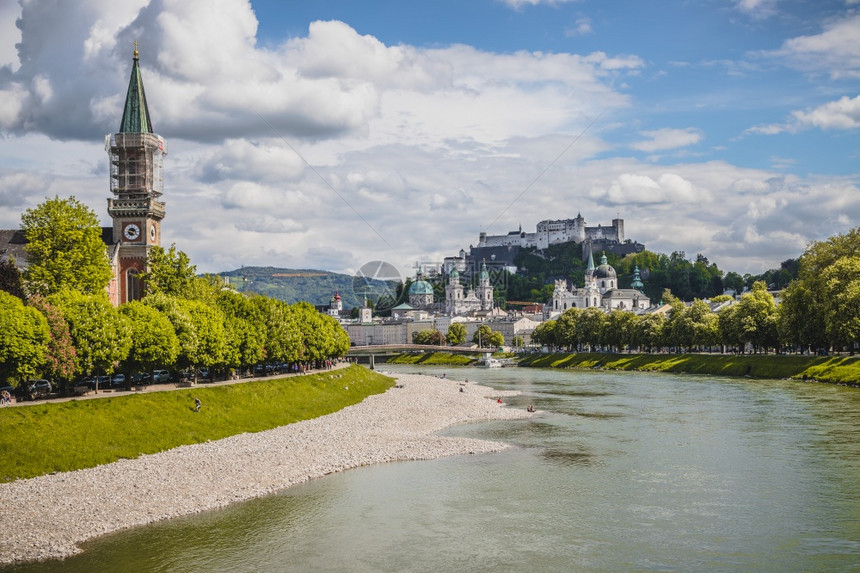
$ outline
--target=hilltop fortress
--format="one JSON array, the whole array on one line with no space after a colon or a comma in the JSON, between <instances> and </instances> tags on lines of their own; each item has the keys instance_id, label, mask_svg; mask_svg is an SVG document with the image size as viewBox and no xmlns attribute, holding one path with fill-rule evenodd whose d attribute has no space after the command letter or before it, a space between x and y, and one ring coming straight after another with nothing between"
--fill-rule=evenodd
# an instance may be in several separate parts
<instances>
[{"instance_id":1,"label":"hilltop fortress","mask_svg":"<svg viewBox=\"0 0 860 573\"><path fill-rule=\"evenodd\" d=\"M578 244L586 243L590 248L583 248L583 261L586 261L589 252L609 252L622 256L643 251L645 245L625 238L624 220L619 218L613 219L610 225L587 226L585 219L579 213L575 219L545 220L538 223L534 233L525 232L520 228L503 235L489 235L485 232L480 233L477 245L470 245L469 251L461 250L458 256L444 258L443 271L445 275L455 268L460 272L469 275L485 261L492 266L502 267L511 272L517 272L516 258L520 249L533 248L539 250L543 250L553 245L573 242Z\"/></svg>"},{"instance_id":2,"label":"hilltop fortress","mask_svg":"<svg viewBox=\"0 0 860 573\"><path fill-rule=\"evenodd\" d=\"M607 227L599 225L595 227L588 227L583 216L579 213L575 219L553 220L545 220L538 223L534 233L527 233L522 231L522 227L517 231L511 231L505 235L488 235L484 232L480 233L477 248L483 248L515 245L521 248L533 247L542 250L551 245L570 242L582 243L589 239L593 243L599 241L606 241L614 243L624 243L624 219L613 219L611 225Z\"/></svg>"}]
</instances>

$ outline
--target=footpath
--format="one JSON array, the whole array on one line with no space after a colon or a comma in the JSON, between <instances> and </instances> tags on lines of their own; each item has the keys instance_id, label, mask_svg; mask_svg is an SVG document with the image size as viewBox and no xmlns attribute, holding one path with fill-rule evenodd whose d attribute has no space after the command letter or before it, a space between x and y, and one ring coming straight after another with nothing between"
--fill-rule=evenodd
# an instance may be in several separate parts
<instances>
[{"instance_id":1,"label":"footpath","mask_svg":"<svg viewBox=\"0 0 860 573\"><path fill-rule=\"evenodd\" d=\"M331 371L347 367L352 364L347 361L333 363L331 368L313 369L308 369L303 372L274 374L263 376L256 376L214 381L199 381L190 385L173 382L135 386L136 390L116 389L101 389L97 391L91 391L83 395L57 396L31 401L23 401L15 400L11 403L4 406L29 406L50 403L57 403L71 401L116 397L143 393L171 391L199 387L209 387L236 384L257 381L287 378Z\"/></svg>"}]
</instances>

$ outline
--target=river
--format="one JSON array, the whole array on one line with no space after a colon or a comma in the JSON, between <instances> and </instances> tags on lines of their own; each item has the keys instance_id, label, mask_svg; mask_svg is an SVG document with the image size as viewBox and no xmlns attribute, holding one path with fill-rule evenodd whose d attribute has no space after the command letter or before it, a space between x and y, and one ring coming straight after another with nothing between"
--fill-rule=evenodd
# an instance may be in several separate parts
<instances>
[{"instance_id":1,"label":"river","mask_svg":"<svg viewBox=\"0 0 860 573\"><path fill-rule=\"evenodd\" d=\"M63 561L12 566L9 571L250 572L313 571L612 571L623 570L744 571L860 571L860 389L794 382L655 374L513 368L497 369L380 366L387 370L439 374L523 392L509 401L511 407L535 406L542 413L532 420L469 425L448 429L447 434L505 441L516 446L503 453L371 466L336 474L270 496L214 511L110 535L87 543L83 554Z\"/></svg>"}]
</instances>

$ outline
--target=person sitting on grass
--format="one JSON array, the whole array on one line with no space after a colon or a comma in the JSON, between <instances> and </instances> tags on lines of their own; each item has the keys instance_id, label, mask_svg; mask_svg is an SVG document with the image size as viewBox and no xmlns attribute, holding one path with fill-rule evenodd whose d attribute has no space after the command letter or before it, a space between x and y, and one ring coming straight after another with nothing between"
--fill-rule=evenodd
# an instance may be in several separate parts
<instances>
[{"instance_id":1,"label":"person sitting on grass","mask_svg":"<svg viewBox=\"0 0 860 573\"><path fill-rule=\"evenodd\" d=\"M199 412L202 405L202 402L199 400L200 399L195 397L194 399L195 405L195 412Z\"/></svg>"}]
</instances>

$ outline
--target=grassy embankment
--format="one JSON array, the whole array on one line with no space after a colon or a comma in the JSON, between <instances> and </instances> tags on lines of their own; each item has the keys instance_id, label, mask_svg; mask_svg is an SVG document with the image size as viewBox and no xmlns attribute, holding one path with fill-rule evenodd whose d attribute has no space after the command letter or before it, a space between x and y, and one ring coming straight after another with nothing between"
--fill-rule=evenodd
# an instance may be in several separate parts
<instances>
[{"instance_id":1,"label":"grassy embankment","mask_svg":"<svg viewBox=\"0 0 860 573\"><path fill-rule=\"evenodd\" d=\"M461 354L455 354L444 352L424 352L420 353L407 353L396 355L387 359L384 362L394 364L413 364L436 365L470 365L476 362L482 356L477 353L473 355Z\"/></svg>"},{"instance_id":2,"label":"grassy embankment","mask_svg":"<svg viewBox=\"0 0 860 573\"><path fill-rule=\"evenodd\" d=\"M199 443L247 432L257 432L331 413L361 401L367 396L383 392L395 384L393 379L357 366L324 373L211 387L202 386L174 391L119 395L112 397L2 408L0 415L0 482L57 472L72 471L166 450L182 445ZM201 399L203 406L199 414L194 411L194 397Z\"/></svg>"},{"instance_id":3,"label":"grassy embankment","mask_svg":"<svg viewBox=\"0 0 860 573\"><path fill-rule=\"evenodd\" d=\"M562 368L598 368L610 370L629 370L733 376L748 376L756 378L787 379L801 379L806 378L824 382L860 385L860 357L834 357L763 355L654 354L554 353L550 354L537 354L525 357L519 362L519 366Z\"/></svg>"}]
</instances>

